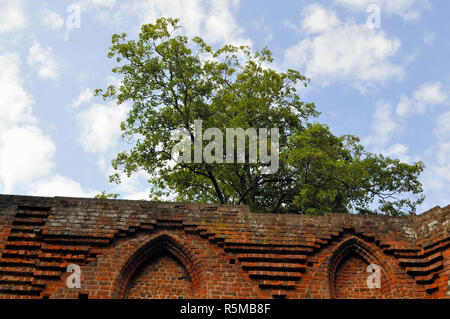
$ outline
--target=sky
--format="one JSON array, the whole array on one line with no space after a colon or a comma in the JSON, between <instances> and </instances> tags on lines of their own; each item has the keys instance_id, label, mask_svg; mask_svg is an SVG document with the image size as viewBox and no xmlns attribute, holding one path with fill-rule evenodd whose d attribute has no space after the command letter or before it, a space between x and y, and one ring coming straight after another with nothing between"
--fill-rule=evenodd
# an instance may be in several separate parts
<instances>
[{"instance_id":1,"label":"sky","mask_svg":"<svg viewBox=\"0 0 450 319\"><path fill-rule=\"evenodd\" d=\"M130 104L116 105L93 96L93 91L118 81L111 71L115 64L106 57L113 33L126 32L131 38L136 37L142 24L151 23L161 16L179 18L187 36L199 36L212 45L245 44L256 50L266 46L273 52L277 69L294 68L311 78L310 86L300 91L301 100L315 103L321 114L317 121L328 124L335 135L349 134L358 135L367 150L398 158L409 163L424 161L425 169L421 176L426 200L417 210L422 212L437 205L446 206L450 201L450 0L342 0L314 1L210 0L96 0L66 1L0 0L0 193L25 195L91 197L103 191L120 193L122 199L147 199L149 186L145 172L139 173L118 185L109 183L109 176L112 172L111 161L117 153L127 149L127 144L121 140L120 124L127 116Z\"/></svg>"}]
</instances>

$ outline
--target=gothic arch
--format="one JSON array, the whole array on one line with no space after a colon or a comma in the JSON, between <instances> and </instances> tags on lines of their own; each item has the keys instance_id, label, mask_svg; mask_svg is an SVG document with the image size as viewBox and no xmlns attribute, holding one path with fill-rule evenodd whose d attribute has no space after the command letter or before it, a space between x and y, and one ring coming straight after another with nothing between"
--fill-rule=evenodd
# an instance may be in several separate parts
<instances>
[{"instance_id":1,"label":"gothic arch","mask_svg":"<svg viewBox=\"0 0 450 319\"><path fill-rule=\"evenodd\" d=\"M368 245L358 238L353 237L340 244L329 261L328 270L328 277L329 289L331 298L392 298L392 271L387 263L382 262L376 255ZM371 274L367 271L367 266L371 264L375 264L381 267L380 271L381 277L381 288L368 288L366 281Z\"/></svg>"},{"instance_id":2,"label":"gothic arch","mask_svg":"<svg viewBox=\"0 0 450 319\"><path fill-rule=\"evenodd\" d=\"M155 261L162 257L168 257L181 266L185 270L192 285L192 294L188 297L200 297L200 286L203 281L201 273L201 265L193 250L186 245L182 243L180 239L173 235L168 233L163 233L152 239L134 252L121 269L114 290L114 297L119 299L126 298L127 290L133 279L146 265Z\"/></svg>"}]
</instances>

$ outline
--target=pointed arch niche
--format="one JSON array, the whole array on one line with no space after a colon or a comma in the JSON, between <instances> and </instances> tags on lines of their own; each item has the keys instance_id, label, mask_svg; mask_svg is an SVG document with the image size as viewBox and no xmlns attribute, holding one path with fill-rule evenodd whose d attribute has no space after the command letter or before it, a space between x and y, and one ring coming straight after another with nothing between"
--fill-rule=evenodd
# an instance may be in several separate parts
<instances>
[{"instance_id":1,"label":"pointed arch niche","mask_svg":"<svg viewBox=\"0 0 450 319\"><path fill-rule=\"evenodd\" d=\"M365 299L378 298L392 298L391 282L385 268L387 267L371 254L369 249L364 242L356 238L351 238L342 243L337 249L330 260L328 271L328 277L331 298L345 299L350 298L361 298ZM368 287L367 278L372 274L366 270L371 263L380 266L381 283L380 288Z\"/></svg>"},{"instance_id":2,"label":"pointed arch niche","mask_svg":"<svg viewBox=\"0 0 450 319\"><path fill-rule=\"evenodd\" d=\"M191 250L182 244L180 240L173 236L168 234L162 234L139 249L131 256L121 271L115 293L116 298L131 299L148 299L155 298L174 299L193 298L198 297L200 279L199 264Z\"/></svg>"}]
</instances>

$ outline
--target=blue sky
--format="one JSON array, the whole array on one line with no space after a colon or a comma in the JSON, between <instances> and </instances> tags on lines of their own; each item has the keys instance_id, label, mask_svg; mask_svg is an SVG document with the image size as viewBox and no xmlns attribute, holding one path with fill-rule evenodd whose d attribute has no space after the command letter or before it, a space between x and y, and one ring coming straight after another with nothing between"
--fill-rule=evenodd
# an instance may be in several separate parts
<instances>
[{"instance_id":1,"label":"blue sky","mask_svg":"<svg viewBox=\"0 0 450 319\"><path fill-rule=\"evenodd\" d=\"M368 150L396 157L408 162L423 161L427 167L421 177L427 199L418 212L437 206L444 206L450 203L450 30L450 2L443 0L378 0L289 1L223 0L208 1L196 0L97 0L63 1L0 0L0 193L54 196L93 196L103 190L121 193L121 198L146 199L148 186L144 172L118 185L108 183L108 176L112 171L110 162L116 153L128 147L120 138L120 122L125 119L129 106L123 104L119 107L92 96L93 90L118 81L111 72L112 62L106 57L112 34L125 32L135 38L141 25L162 16L179 17L187 35L200 36L215 46L226 43L247 44L256 49L267 46L273 51L277 69L296 68L311 78L311 86L301 91L302 100L314 102L321 113L318 121L329 125L335 134L353 134L359 136ZM380 24L376 26L377 9Z\"/></svg>"}]
</instances>

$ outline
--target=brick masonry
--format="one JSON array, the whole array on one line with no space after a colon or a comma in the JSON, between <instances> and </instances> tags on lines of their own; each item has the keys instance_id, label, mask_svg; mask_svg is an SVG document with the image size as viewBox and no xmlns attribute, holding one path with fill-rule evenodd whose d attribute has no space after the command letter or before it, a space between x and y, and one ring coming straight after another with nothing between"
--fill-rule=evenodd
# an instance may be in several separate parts
<instances>
[{"instance_id":1,"label":"brick masonry","mask_svg":"<svg viewBox=\"0 0 450 319\"><path fill-rule=\"evenodd\" d=\"M450 205L444 208L436 207L420 215L405 217L371 216L329 213L319 216L251 213L246 206L89 199L56 197L52 198L0 195L0 298L203 298L450 298ZM69 264L78 264L81 268L81 288L67 288L66 280L71 274L66 271ZM372 264L380 266L380 288L369 288L367 266Z\"/></svg>"}]
</instances>

